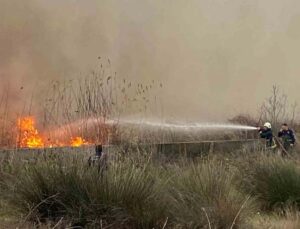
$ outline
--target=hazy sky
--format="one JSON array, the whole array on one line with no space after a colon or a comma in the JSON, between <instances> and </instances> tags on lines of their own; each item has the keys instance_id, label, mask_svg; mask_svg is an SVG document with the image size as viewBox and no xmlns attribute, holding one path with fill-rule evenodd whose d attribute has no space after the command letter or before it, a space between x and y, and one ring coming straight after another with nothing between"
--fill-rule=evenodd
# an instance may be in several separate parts
<instances>
[{"instance_id":1,"label":"hazy sky","mask_svg":"<svg viewBox=\"0 0 300 229\"><path fill-rule=\"evenodd\" d=\"M163 82L164 90L161 95L166 116L184 119L214 120L225 119L237 113L255 112L265 97L269 96L272 84L277 84L285 90L291 100L300 100L300 72L300 0L131 0L0 0L0 72L1 88L9 86L15 99L21 101L23 92L19 91L20 86L25 86L25 89L49 80L77 76L96 67L98 56L110 58L114 69L121 75L134 81L144 81L159 80Z\"/></svg>"}]
</instances>

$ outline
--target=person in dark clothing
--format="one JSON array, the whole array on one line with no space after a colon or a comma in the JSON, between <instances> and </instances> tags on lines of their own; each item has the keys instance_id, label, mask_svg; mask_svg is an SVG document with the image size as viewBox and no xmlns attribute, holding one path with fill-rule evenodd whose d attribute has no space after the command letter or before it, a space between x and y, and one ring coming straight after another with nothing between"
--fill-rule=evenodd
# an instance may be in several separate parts
<instances>
[{"instance_id":1,"label":"person in dark clothing","mask_svg":"<svg viewBox=\"0 0 300 229\"><path fill-rule=\"evenodd\" d=\"M278 137L282 139L282 143L285 150L288 151L293 147L296 141L295 138L293 130L289 128L287 124L285 123L284 123L281 128L279 132L278 133Z\"/></svg>"},{"instance_id":2,"label":"person in dark clothing","mask_svg":"<svg viewBox=\"0 0 300 229\"><path fill-rule=\"evenodd\" d=\"M102 145L96 145L95 148L95 156L93 156L89 157L88 162L90 166L95 164L95 162L99 161L102 155L103 151Z\"/></svg>"},{"instance_id":3,"label":"person in dark clothing","mask_svg":"<svg viewBox=\"0 0 300 229\"><path fill-rule=\"evenodd\" d=\"M97 156L101 157L103 150L102 145L96 145L95 149L95 153L96 155Z\"/></svg>"},{"instance_id":4,"label":"person in dark clothing","mask_svg":"<svg viewBox=\"0 0 300 229\"><path fill-rule=\"evenodd\" d=\"M268 122L266 122L262 128L259 128L259 133L261 138L266 139L266 147L269 148L274 148L277 146L274 144L273 137L272 127L271 124Z\"/></svg>"},{"instance_id":5,"label":"person in dark clothing","mask_svg":"<svg viewBox=\"0 0 300 229\"><path fill-rule=\"evenodd\" d=\"M89 157L88 162L89 166L97 166L99 173L101 173L102 176L106 170L107 172L108 166L108 156L106 152L103 152L103 148L102 145L96 145L95 148L95 156L93 156Z\"/></svg>"}]
</instances>

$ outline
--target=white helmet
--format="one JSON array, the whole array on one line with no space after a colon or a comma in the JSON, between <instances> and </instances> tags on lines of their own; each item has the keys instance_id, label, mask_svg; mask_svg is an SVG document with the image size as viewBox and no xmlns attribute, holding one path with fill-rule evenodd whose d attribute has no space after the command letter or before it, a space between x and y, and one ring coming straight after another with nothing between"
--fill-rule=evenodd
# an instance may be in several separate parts
<instances>
[{"instance_id":1,"label":"white helmet","mask_svg":"<svg viewBox=\"0 0 300 229\"><path fill-rule=\"evenodd\" d=\"M272 125L271 127L271 123L267 122L264 124L264 127L271 129Z\"/></svg>"}]
</instances>

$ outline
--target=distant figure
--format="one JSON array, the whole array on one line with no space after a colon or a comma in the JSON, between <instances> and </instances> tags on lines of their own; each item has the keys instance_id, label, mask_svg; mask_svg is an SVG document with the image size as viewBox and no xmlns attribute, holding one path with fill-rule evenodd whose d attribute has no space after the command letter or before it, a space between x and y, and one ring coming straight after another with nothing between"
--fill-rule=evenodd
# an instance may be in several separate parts
<instances>
[{"instance_id":1,"label":"distant figure","mask_svg":"<svg viewBox=\"0 0 300 229\"><path fill-rule=\"evenodd\" d=\"M268 122L266 122L262 128L259 128L259 133L261 138L266 139L266 147L269 148L275 148L276 146L275 142L273 140L273 136L272 127L270 123Z\"/></svg>"},{"instance_id":2,"label":"distant figure","mask_svg":"<svg viewBox=\"0 0 300 229\"><path fill-rule=\"evenodd\" d=\"M103 148L102 150L102 145L96 145L95 148L95 156L93 156L89 157L89 158L88 162L90 166L95 164L96 162L100 161L102 154Z\"/></svg>"},{"instance_id":3,"label":"distant figure","mask_svg":"<svg viewBox=\"0 0 300 229\"><path fill-rule=\"evenodd\" d=\"M98 171L102 173L107 170L107 154L104 152L103 151L102 145L96 145L95 148L95 156L91 156L88 161L89 166L96 166L98 167Z\"/></svg>"},{"instance_id":4,"label":"distant figure","mask_svg":"<svg viewBox=\"0 0 300 229\"><path fill-rule=\"evenodd\" d=\"M282 139L283 146L286 151L288 151L294 146L295 142L295 138L293 130L289 128L287 124L285 123L283 123L281 128L279 132L278 133L278 137Z\"/></svg>"},{"instance_id":5,"label":"distant figure","mask_svg":"<svg viewBox=\"0 0 300 229\"><path fill-rule=\"evenodd\" d=\"M95 149L95 153L96 155L97 156L101 157L103 150L102 145L96 145Z\"/></svg>"}]
</instances>

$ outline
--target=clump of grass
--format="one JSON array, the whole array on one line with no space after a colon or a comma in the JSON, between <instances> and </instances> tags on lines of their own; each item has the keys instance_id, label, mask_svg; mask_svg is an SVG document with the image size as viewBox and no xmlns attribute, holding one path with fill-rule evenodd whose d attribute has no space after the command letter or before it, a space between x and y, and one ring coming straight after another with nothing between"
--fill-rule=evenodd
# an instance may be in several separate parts
<instances>
[{"instance_id":1,"label":"clump of grass","mask_svg":"<svg viewBox=\"0 0 300 229\"><path fill-rule=\"evenodd\" d=\"M85 162L77 159L65 161L58 160L47 162L39 162L38 164L26 166L18 176L13 179L6 181L7 188L6 197L9 205L24 216L26 220L35 220L42 221L51 220L55 222L62 218L69 221L74 226L94 226L107 225L117 228L127 227L136 228L152 228L163 222L164 218L163 211L163 207L159 205L159 193L160 189L152 175L153 173L152 168L146 164L138 167L129 161L116 162L111 165L108 170L100 173L97 168L88 167Z\"/></svg>"},{"instance_id":2,"label":"clump of grass","mask_svg":"<svg viewBox=\"0 0 300 229\"><path fill-rule=\"evenodd\" d=\"M300 208L300 169L295 161L287 160L277 156L263 156L252 162L250 169L248 168L247 174L243 181L244 181L245 187L255 195L261 204L263 209L268 211L276 209L283 209L290 206L295 206Z\"/></svg>"},{"instance_id":3,"label":"clump of grass","mask_svg":"<svg viewBox=\"0 0 300 229\"><path fill-rule=\"evenodd\" d=\"M99 171L97 166L89 167L84 159L78 156L55 155L39 157L32 162L27 162L20 166L12 176L3 176L1 190L2 197L5 201L5 205L14 210L14 214L21 216L24 221L54 223L61 222L62 225L86 227L137 228L235 228L242 227L253 211L253 199L241 192L236 179L236 170L232 166L213 159L204 159L195 163L188 160L181 163L172 163L161 165L158 161L153 161L143 154L139 156L130 153L125 156L114 157L109 163L106 169Z\"/></svg>"},{"instance_id":4,"label":"clump of grass","mask_svg":"<svg viewBox=\"0 0 300 229\"><path fill-rule=\"evenodd\" d=\"M171 208L170 209L171 213L179 224L188 228L236 228L242 225L251 214L253 205L253 201L250 196L246 197L242 192L240 192L235 184L234 172L228 169L225 165L214 160L206 162L203 162L199 164L191 164L186 167L179 167L172 172L174 172L170 187Z\"/></svg>"}]
</instances>

